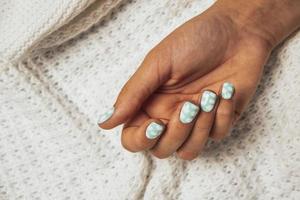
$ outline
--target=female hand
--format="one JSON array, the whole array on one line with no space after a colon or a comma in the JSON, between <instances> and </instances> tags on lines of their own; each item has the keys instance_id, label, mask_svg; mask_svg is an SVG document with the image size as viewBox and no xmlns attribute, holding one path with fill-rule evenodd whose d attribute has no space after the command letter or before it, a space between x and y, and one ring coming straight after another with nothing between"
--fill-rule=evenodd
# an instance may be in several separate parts
<instances>
[{"instance_id":1,"label":"female hand","mask_svg":"<svg viewBox=\"0 0 300 200\"><path fill-rule=\"evenodd\" d=\"M264 65L273 47L285 37L299 25L299 18L300 4L294 0L275 1L269 0L256 0L250 3L244 1L220 0L205 12L182 25L149 52L142 64L132 77L125 85L120 93L113 109L101 116L99 124L102 128L109 129L125 122L122 134L122 144L128 150L134 152L151 149L152 154L159 158L166 158L175 152L183 159L195 159L203 148L209 136L218 140L224 138L245 108L254 93L261 76ZM265 20L272 17L276 11L282 15L278 24L274 24L273 19ZM287 13L295 12L292 17ZM273 11L267 8L273 6ZM286 8L290 12L283 12Z\"/></svg>"}]
</instances>

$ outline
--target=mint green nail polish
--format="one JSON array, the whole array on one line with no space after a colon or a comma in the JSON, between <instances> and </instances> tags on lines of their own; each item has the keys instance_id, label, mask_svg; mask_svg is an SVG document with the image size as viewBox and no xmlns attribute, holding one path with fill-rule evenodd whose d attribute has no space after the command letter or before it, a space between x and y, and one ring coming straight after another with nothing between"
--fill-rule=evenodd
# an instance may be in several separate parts
<instances>
[{"instance_id":1,"label":"mint green nail polish","mask_svg":"<svg viewBox=\"0 0 300 200\"><path fill-rule=\"evenodd\" d=\"M101 115L100 116L98 122L98 124L100 124L108 120L113 114L115 109L114 108L114 107L111 108L106 111L106 112Z\"/></svg>"},{"instance_id":2,"label":"mint green nail polish","mask_svg":"<svg viewBox=\"0 0 300 200\"><path fill-rule=\"evenodd\" d=\"M192 122L193 120L196 116L199 110L199 107L196 105L190 102L185 102L183 105L183 106L180 113L180 121L185 124Z\"/></svg>"},{"instance_id":3,"label":"mint green nail polish","mask_svg":"<svg viewBox=\"0 0 300 200\"><path fill-rule=\"evenodd\" d=\"M222 95L222 98L227 100L231 99L234 93L234 89L235 91L233 84L228 82L227 82L223 84L221 95Z\"/></svg>"},{"instance_id":4,"label":"mint green nail polish","mask_svg":"<svg viewBox=\"0 0 300 200\"><path fill-rule=\"evenodd\" d=\"M158 137L163 132L164 128L164 126L159 124L155 122L151 122L148 126L146 130L146 137L149 139L154 139Z\"/></svg>"},{"instance_id":5,"label":"mint green nail polish","mask_svg":"<svg viewBox=\"0 0 300 200\"><path fill-rule=\"evenodd\" d=\"M213 109L215 105L217 99L217 95L213 92L206 90L208 91L204 91L202 95L201 101L200 105L201 103L201 109L205 112L211 112Z\"/></svg>"}]
</instances>

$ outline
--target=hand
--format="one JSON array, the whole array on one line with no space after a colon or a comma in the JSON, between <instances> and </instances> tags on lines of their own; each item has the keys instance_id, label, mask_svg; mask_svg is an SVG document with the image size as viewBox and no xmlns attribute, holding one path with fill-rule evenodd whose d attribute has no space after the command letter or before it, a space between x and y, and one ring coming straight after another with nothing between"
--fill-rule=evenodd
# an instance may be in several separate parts
<instances>
[{"instance_id":1,"label":"hand","mask_svg":"<svg viewBox=\"0 0 300 200\"><path fill-rule=\"evenodd\" d=\"M100 127L108 129L125 122L122 135L122 144L128 150L134 152L151 149L152 154L159 158L165 158L177 151L178 156L184 159L194 159L202 150L209 136L218 140L224 138L245 108L252 96L261 77L263 67L273 47L277 41L264 30L251 25L247 27L241 25L241 21L234 19L228 11L232 9L219 2L204 13L192 19L178 28L153 49L149 53L139 68L122 90L115 105L115 109L102 116ZM224 82L226 86L222 95ZM246 21L249 25L253 22Z\"/></svg>"}]
</instances>

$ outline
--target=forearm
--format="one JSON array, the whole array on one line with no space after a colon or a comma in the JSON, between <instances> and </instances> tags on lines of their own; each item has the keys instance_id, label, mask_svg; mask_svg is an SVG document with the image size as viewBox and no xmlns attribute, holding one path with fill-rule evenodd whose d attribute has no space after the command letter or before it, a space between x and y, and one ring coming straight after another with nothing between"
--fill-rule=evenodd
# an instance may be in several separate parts
<instances>
[{"instance_id":1,"label":"forearm","mask_svg":"<svg viewBox=\"0 0 300 200\"><path fill-rule=\"evenodd\" d=\"M240 0L218 0L214 6L217 10L221 10L227 14L240 28L248 31L249 30L263 38L268 42L271 47L275 46L285 38L292 32L296 30L300 25L300 0L254 0L250 1Z\"/></svg>"}]
</instances>

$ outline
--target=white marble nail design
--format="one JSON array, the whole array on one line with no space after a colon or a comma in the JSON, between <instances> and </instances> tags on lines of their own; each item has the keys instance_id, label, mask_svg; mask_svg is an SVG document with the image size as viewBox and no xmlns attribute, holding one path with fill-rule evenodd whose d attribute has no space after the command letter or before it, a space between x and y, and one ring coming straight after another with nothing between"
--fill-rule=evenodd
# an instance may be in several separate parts
<instances>
[{"instance_id":1,"label":"white marble nail design","mask_svg":"<svg viewBox=\"0 0 300 200\"><path fill-rule=\"evenodd\" d=\"M193 121L193 120L196 116L199 110L199 106L196 105L190 102L185 102L183 105L183 106L180 113L180 121L185 124L187 124Z\"/></svg>"},{"instance_id":2,"label":"white marble nail design","mask_svg":"<svg viewBox=\"0 0 300 200\"><path fill-rule=\"evenodd\" d=\"M114 107L111 108L106 111L106 112L101 115L100 116L98 122L98 124L100 124L108 120L113 114L115 109L114 108Z\"/></svg>"},{"instance_id":3,"label":"white marble nail design","mask_svg":"<svg viewBox=\"0 0 300 200\"><path fill-rule=\"evenodd\" d=\"M227 100L231 99L234 93L235 89L232 83L226 82L225 82L222 87L222 93L221 91L222 98Z\"/></svg>"},{"instance_id":4,"label":"white marble nail design","mask_svg":"<svg viewBox=\"0 0 300 200\"><path fill-rule=\"evenodd\" d=\"M155 122L151 122L148 126L146 130L146 137L149 139L154 139L158 137L160 135L161 135L164 129L164 126L159 124Z\"/></svg>"},{"instance_id":5,"label":"white marble nail design","mask_svg":"<svg viewBox=\"0 0 300 200\"><path fill-rule=\"evenodd\" d=\"M201 110L205 112L211 112L214 108L217 98L217 95L213 92L207 90L203 92L200 104L201 104Z\"/></svg>"}]
</instances>

